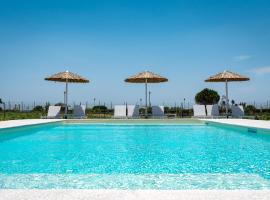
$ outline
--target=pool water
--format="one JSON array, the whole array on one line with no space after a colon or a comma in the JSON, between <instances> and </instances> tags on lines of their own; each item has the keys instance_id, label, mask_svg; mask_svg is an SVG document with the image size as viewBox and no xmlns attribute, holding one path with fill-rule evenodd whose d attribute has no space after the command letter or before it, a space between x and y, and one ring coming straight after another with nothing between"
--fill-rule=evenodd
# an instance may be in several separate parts
<instances>
[{"instance_id":1,"label":"pool water","mask_svg":"<svg viewBox=\"0 0 270 200\"><path fill-rule=\"evenodd\" d=\"M225 127L209 125L131 125L73 124L57 123L55 124L0 130L0 188L39 188L43 189L58 188L104 189L270 189L270 134L263 134Z\"/></svg>"}]
</instances>

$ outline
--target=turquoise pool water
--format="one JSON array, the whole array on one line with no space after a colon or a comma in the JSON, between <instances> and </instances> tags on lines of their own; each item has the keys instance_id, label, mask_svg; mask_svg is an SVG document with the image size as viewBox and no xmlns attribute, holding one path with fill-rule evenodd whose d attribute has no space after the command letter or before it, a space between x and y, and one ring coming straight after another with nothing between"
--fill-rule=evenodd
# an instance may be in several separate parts
<instances>
[{"instance_id":1,"label":"turquoise pool water","mask_svg":"<svg viewBox=\"0 0 270 200\"><path fill-rule=\"evenodd\" d=\"M212 125L121 125L75 124L64 124L59 123L47 125L0 130L0 188L70 188L93 189L270 189L270 134L262 134Z\"/></svg>"}]
</instances>

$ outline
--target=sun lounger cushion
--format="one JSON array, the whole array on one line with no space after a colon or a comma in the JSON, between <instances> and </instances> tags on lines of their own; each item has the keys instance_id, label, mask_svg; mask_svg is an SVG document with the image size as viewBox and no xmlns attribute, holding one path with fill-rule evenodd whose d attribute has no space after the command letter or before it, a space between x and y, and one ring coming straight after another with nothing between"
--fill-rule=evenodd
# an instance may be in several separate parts
<instances>
[{"instance_id":1,"label":"sun lounger cushion","mask_svg":"<svg viewBox=\"0 0 270 200\"><path fill-rule=\"evenodd\" d=\"M137 105L128 105L127 107L128 113L128 117L139 117L139 106Z\"/></svg>"},{"instance_id":2,"label":"sun lounger cushion","mask_svg":"<svg viewBox=\"0 0 270 200\"><path fill-rule=\"evenodd\" d=\"M115 105L114 108L114 117L117 117L115 118L120 117L126 117L127 115L126 105Z\"/></svg>"},{"instance_id":3,"label":"sun lounger cushion","mask_svg":"<svg viewBox=\"0 0 270 200\"><path fill-rule=\"evenodd\" d=\"M164 106L152 106L152 116L155 117L163 117L164 115Z\"/></svg>"},{"instance_id":4,"label":"sun lounger cushion","mask_svg":"<svg viewBox=\"0 0 270 200\"><path fill-rule=\"evenodd\" d=\"M202 117L206 116L205 106L203 105L199 105L195 104L197 105L193 105L194 117Z\"/></svg>"},{"instance_id":5,"label":"sun lounger cushion","mask_svg":"<svg viewBox=\"0 0 270 200\"><path fill-rule=\"evenodd\" d=\"M219 116L219 109L218 104L213 104L215 105L208 105L206 106L207 110L207 116Z\"/></svg>"},{"instance_id":6,"label":"sun lounger cushion","mask_svg":"<svg viewBox=\"0 0 270 200\"><path fill-rule=\"evenodd\" d=\"M243 106L239 105L237 106L233 105L231 108L232 112L232 116L235 117L243 117L244 115L244 111Z\"/></svg>"},{"instance_id":7,"label":"sun lounger cushion","mask_svg":"<svg viewBox=\"0 0 270 200\"><path fill-rule=\"evenodd\" d=\"M49 106L47 116L47 118L54 118L59 117L61 108L61 106Z\"/></svg>"}]
</instances>

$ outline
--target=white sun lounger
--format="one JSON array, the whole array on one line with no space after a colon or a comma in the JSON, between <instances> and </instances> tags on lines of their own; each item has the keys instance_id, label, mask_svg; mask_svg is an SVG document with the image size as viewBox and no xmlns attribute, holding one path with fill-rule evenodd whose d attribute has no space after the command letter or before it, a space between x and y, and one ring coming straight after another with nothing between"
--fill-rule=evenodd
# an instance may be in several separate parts
<instances>
[{"instance_id":1,"label":"white sun lounger","mask_svg":"<svg viewBox=\"0 0 270 200\"><path fill-rule=\"evenodd\" d=\"M60 114L61 106L49 106L47 116L41 118L53 119L54 118L60 118Z\"/></svg>"},{"instance_id":2,"label":"white sun lounger","mask_svg":"<svg viewBox=\"0 0 270 200\"><path fill-rule=\"evenodd\" d=\"M130 118L138 118L139 116L139 106L137 105L128 105L127 108L128 113L127 117Z\"/></svg>"},{"instance_id":3,"label":"white sun lounger","mask_svg":"<svg viewBox=\"0 0 270 200\"><path fill-rule=\"evenodd\" d=\"M161 118L165 116L164 113L164 106L152 106L152 117L157 118Z\"/></svg>"},{"instance_id":4,"label":"white sun lounger","mask_svg":"<svg viewBox=\"0 0 270 200\"><path fill-rule=\"evenodd\" d=\"M114 108L114 118L126 118L127 116L127 110L126 105L115 105Z\"/></svg>"},{"instance_id":5,"label":"white sun lounger","mask_svg":"<svg viewBox=\"0 0 270 200\"><path fill-rule=\"evenodd\" d=\"M210 117L218 117L219 115L219 109L218 104L213 104L215 105L208 105L206 106L207 112L207 116Z\"/></svg>"},{"instance_id":6,"label":"white sun lounger","mask_svg":"<svg viewBox=\"0 0 270 200\"><path fill-rule=\"evenodd\" d=\"M84 118L86 117L85 113L86 107L85 105L75 105L73 111L72 119L73 118Z\"/></svg>"},{"instance_id":7,"label":"white sun lounger","mask_svg":"<svg viewBox=\"0 0 270 200\"><path fill-rule=\"evenodd\" d=\"M203 105L198 105L197 104L193 105L194 118L195 117L206 117L206 115L205 106Z\"/></svg>"},{"instance_id":8,"label":"white sun lounger","mask_svg":"<svg viewBox=\"0 0 270 200\"><path fill-rule=\"evenodd\" d=\"M231 107L232 113L232 117L239 118L241 118L245 115L244 112L243 106L239 105L238 106L232 105Z\"/></svg>"}]
</instances>

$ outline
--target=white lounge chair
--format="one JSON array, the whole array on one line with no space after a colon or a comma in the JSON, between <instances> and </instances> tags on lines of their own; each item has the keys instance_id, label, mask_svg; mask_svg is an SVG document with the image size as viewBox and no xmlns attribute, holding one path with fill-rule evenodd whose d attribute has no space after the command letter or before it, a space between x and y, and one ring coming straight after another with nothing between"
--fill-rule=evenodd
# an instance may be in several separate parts
<instances>
[{"instance_id":1,"label":"white lounge chair","mask_svg":"<svg viewBox=\"0 0 270 200\"><path fill-rule=\"evenodd\" d=\"M161 118L165 116L164 113L164 106L152 106L152 117L156 118L155 117Z\"/></svg>"},{"instance_id":2,"label":"white lounge chair","mask_svg":"<svg viewBox=\"0 0 270 200\"><path fill-rule=\"evenodd\" d=\"M47 116L41 118L49 118L47 119L52 118L50 119L56 118L60 118L60 114L61 106L49 106Z\"/></svg>"},{"instance_id":3,"label":"white lounge chair","mask_svg":"<svg viewBox=\"0 0 270 200\"><path fill-rule=\"evenodd\" d=\"M198 105L197 104L193 105L194 118L195 117L206 117L206 114L205 105Z\"/></svg>"},{"instance_id":4,"label":"white lounge chair","mask_svg":"<svg viewBox=\"0 0 270 200\"><path fill-rule=\"evenodd\" d=\"M127 109L126 105L115 105L114 108L114 118L126 118L127 116Z\"/></svg>"},{"instance_id":5,"label":"white lounge chair","mask_svg":"<svg viewBox=\"0 0 270 200\"><path fill-rule=\"evenodd\" d=\"M232 117L241 118L246 114L244 114L244 110L243 106L239 105L238 106L234 105L231 106L232 113Z\"/></svg>"},{"instance_id":6,"label":"white lounge chair","mask_svg":"<svg viewBox=\"0 0 270 200\"><path fill-rule=\"evenodd\" d=\"M73 110L73 114L72 117L75 118L84 118L86 117L85 113L86 107L85 105L75 105Z\"/></svg>"},{"instance_id":7,"label":"white lounge chair","mask_svg":"<svg viewBox=\"0 0 270 200\"><path fill-rule=\"evenodd\" d=\"M215 105L208 105L206 106L207 112L207 116L212 117L218 117L219 115L219 109L218 104L213 104Z\"/></svg>"},{"instance_id":8,"label":"white lounge chair","mask_svg":"<svg viewBox=\"0 0 270 200\"><path fill-rule=\"evenodd\" d=\"M127 108L128 113L127 111L127 117L136 118L140 117L139 116L139 106L137 105L128 105Z\"/></svg>"}]
</instances>

